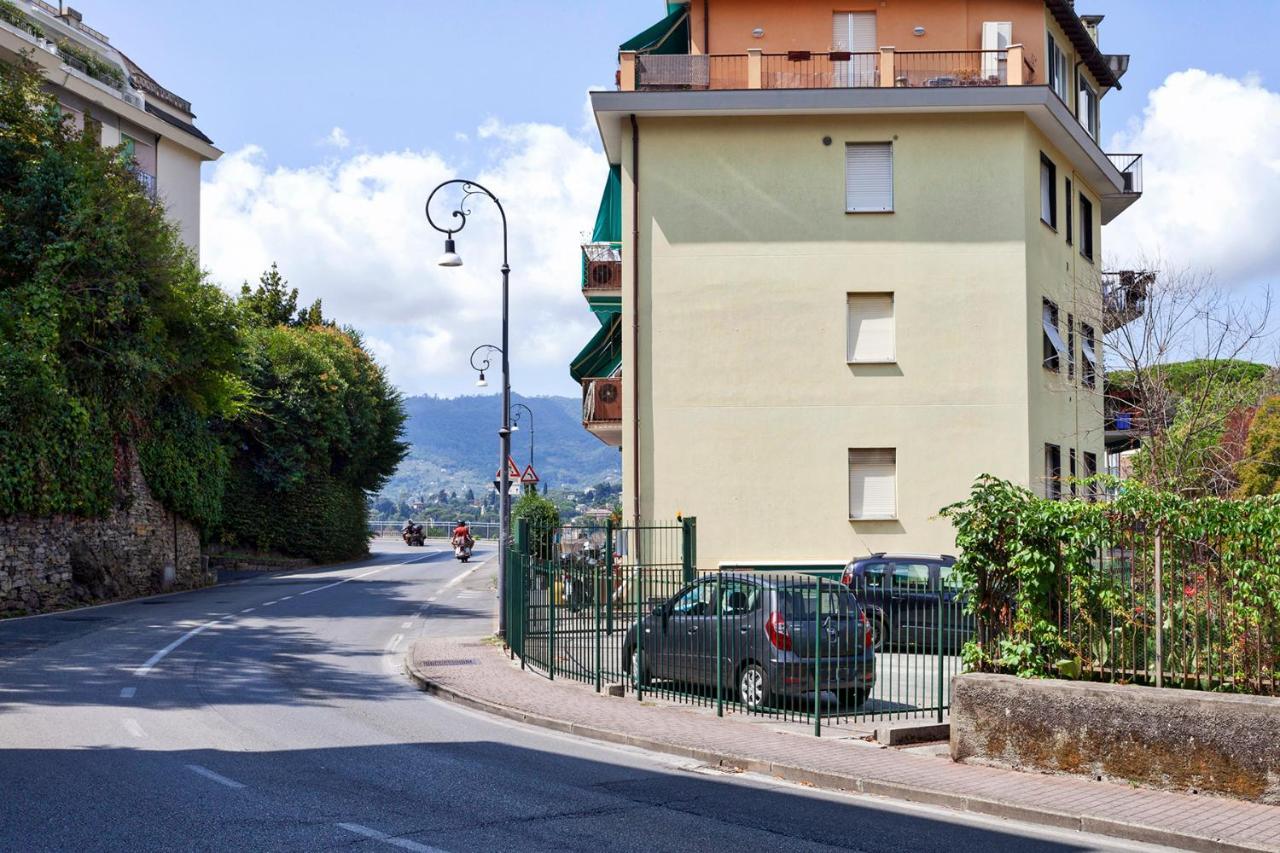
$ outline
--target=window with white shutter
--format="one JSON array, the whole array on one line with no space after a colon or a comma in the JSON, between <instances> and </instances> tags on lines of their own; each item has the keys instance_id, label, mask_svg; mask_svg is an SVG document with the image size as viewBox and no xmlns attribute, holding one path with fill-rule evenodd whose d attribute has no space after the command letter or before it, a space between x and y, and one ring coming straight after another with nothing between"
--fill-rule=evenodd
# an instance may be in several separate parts
<instances>
[{"instance_id":1,"label":"window with white shutter","mask_svg":"<svg viewBox=\"0 0 1280 853\"><path fill-rule=\"evenodd\" d=\"M847 143L846 148L846 212L893 212L893 166L892 143L881 143Z\"/></svg>"},{"instance_id":2,"label":"window with white shutter","mask_svg":"<svg viewBox=\"0 0 1280 853\"><path fill-rule=\"evenodd\" d=\"M1007 50L1012 41L1012 22L984 21L982 27L982 77L988 81L994 78L1002 82L1008 79L1005 67L1007 63L1007 54L1000 53Z\"/></svg>"},{"instance_id":3,"label":"window with white shutter","mask_svg":"<svg viewBox=\"0 0 1280 853\"><path fill-rule=\"evenodd\" d=\"M894 306L893 293L862 294L847 294L847 362L852 363L887 363L896 361Z\"/></svg>"},{"instance_id":4,"label":"window with white shutter","mask_svg":"<svg viewBox=\"0 0 1280 853\"><path fill-rule=\"evenodd\" d=\"M849 518L854 519L893 519L897 516L896 497L896 448L882 449L849 449Z\"/></svg>"}]
</instances>

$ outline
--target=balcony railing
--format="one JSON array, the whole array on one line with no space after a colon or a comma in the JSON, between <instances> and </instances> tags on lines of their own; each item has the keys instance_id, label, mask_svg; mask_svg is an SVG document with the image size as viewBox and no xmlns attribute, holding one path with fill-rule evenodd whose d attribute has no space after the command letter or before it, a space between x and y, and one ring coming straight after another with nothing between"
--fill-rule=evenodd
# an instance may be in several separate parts
<instances>
[{"instance_id":1,"label":"balcony railing","mask_svg":"<svg viewBox=\"0 0 1280 853\"><path fill-rule=\"evenodd\" d=\"M597 427L620 427L622 420L622 377L610 378L590 378L582 381L583 393L583 425L588 428Z\"/></svg>"},{"instance_id":2,"label":"balcony railing","mask_svg":"<svg viewBox=\"0 0 1280 853\"><path fill-rule=\"evenodd\" d=\"M157 197L157 190L156 177L153 175L141 170L135 169L134 174L143 189L144 195L148 198L154 201Z\"/></svg>"},{"instance_id":3,"label":"balcony railing","mask_svg":"<svg viewBox=\"0 0 1280 853\"><path fill-rule=\"evenodd\" d=\"M1144 312L1149 286L1155 281L1155 274L1147 271L1119 271L1117 272L1103 272L1101 280L1103 303L1103 332L1108 333L1124 326L1140 317Z\"/></svg>"},{"instance_id":4,"label":"balcony railing","mask_svg":"<svg viewBox=\"0 0 1280 853\"><path fill-rule=\"evenodd\" d=\"M969 50L965 51L928 51L894 52L893 57L893 86L900 88L937 88L1001 86L1008 85L1008 50Z\"/></svg>"},{"instance_id":5,"label":"balcony railing","mask_svg":"<svg viewBox=\"0 0 1280 853\"><path fill-rule=\"evenodd\" d=\"M1106 154L1108 158L1121 173L1124 180L1124 192L1128 194L1142 194L1143 188L1142 154Z\"/></svg>"},{"instance_id":6,"label":"balcony railing","mask_svg":"<svg viewBox=\"0 0 1280 853\"><path fill-rule=\"evenodd\" d=\"M1032 83L1033 73L1021 45L1012 45L1007 50L899 51L887 47L874 52L825 52L793 51L783 54L768 54L752 49L744 55L655 55L621 52L618 85L623 91L652 90L803 89L835 88L918 87L936 88L1021 85Z\"/></svg>"},{"instance_id":7,"label":"balcony railing","mask_svg":"<svg viewBox=\"0 0 1280 853\"><path fill-rule=\"evenodd\" d=\"M621 243L613 242L596 242L582 245L582 287L585 294L619 291L622 283L621 254Z\"/></svg>"}]
</instances>

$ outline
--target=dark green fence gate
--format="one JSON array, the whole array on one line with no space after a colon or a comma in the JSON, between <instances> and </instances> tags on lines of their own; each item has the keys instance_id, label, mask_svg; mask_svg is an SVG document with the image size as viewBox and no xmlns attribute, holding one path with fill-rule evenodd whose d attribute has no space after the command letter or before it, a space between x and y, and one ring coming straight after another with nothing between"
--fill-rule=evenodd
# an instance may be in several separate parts
<instances>
[{"instance_id":1,"label":"dark green fence gate","mask_svg":"<svg viewBox=\"0 0 1280 853\"><path fill-rule=\"evenodd\" d=\"M508 561L508 643L513 657L549 678L568 678L593 684L598 691L617 683L640 699L651 693L676 701L714 706L719 714L737 712L764 715L821 726L858 719L942 718L949 706L951 676L960 672L959 648L972 632L972 619L939 567L909 565L849 578L847 583L802 572L754 571L698 573L695 519L667 523L533 528L518 521Z\"/></svg>"}]
</instances>

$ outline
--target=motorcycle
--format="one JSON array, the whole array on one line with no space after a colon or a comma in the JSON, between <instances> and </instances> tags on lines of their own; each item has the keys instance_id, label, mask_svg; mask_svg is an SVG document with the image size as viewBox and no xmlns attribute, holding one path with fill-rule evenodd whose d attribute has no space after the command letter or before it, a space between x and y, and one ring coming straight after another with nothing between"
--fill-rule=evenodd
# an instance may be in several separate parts
<instances>
[{"instance_id":1,"label":"motorcycle","mask_svg":"<svg viewBox=\"0 0 1280 853\"><path fill-rule=\"evenodd\" d=\"M425 532L422 525L412 525L402 531L402 537L406 545L413 546L423 546L425 543Z\"/></svg>"},{"instance_id":2,"label":"motorcycle","mask_svg":"<svg viewBox=\"0 0 1280 853\"><path fill-rule=\"evenodd\" d=\"M455 558L464 563L468 562L472 554L472 544L467 540L458 539L454 541L454 548Z\"/></svg>"}]
</instances>

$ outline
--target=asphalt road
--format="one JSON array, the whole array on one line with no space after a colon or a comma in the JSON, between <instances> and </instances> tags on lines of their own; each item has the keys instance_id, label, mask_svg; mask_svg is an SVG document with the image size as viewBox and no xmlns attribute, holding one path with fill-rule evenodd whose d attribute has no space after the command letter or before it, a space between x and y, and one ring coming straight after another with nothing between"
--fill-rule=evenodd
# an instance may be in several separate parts
<instances>
[{"instance_id":1,"label":"asphalt road","mask_svg":"<svg viewBox=\"0 0 1280 853\"><path fill-rule=\"evenodd\" d=\"M491 631L496 603L493 563L461 565L440 548L409 549L395 542L360 564L251 579L208 590L0 623L0 850L316 850L357 847L369 850L680 850L1051 851L1156 849L940 810L818 792L747 775L727 776L681 759L603 745L501 721L429 698L415 690L399 671L406 643L428 633L479 636ZM478 549L479 561L493 556L489 546Z\"/></svg>"}]
</instances>

